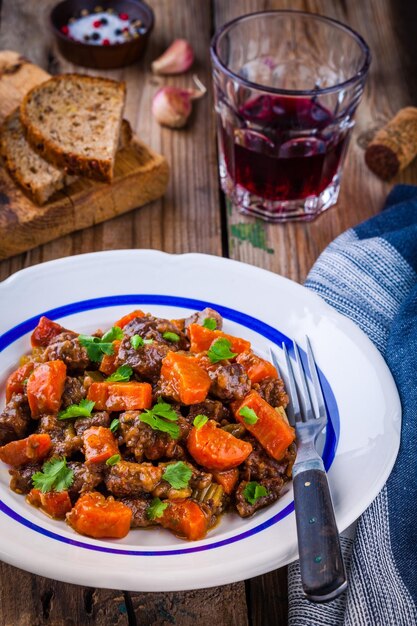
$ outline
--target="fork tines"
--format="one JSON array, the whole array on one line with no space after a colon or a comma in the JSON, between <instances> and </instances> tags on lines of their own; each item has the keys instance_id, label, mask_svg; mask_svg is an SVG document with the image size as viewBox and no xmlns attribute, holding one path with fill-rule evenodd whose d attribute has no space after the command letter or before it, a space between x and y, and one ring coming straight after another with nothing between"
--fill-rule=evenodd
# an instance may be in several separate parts
<instances>
[{"instance_id":1,"label":"fork tines","mask_svg":"<svg viewBox=\"0 0 417 626\"><path fill-rule=\"evenodd\" d=\"M300 351L297 343L293 340L293 346L299 374L300 386L300 394L298 391L293 366L285 343L282 344L285 357L288 375L288 385L290 394L290 398L296 422L307 421L320 418L325 420L327 415L326 412L324 399L318 375L314 356L309 338L306 336L307 346L307 355L310 375L314 390L317 408L317 412L315 411L307 381L306 371L302 361Z\"/></svg>"}]
</instances>

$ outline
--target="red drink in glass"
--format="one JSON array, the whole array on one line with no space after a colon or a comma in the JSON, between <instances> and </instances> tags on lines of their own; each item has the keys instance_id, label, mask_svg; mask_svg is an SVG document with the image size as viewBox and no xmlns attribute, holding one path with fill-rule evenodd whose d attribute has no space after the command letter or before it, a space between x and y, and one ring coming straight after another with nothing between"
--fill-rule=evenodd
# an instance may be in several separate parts
<instances>
[{"instance_id":1,"label":"red drink in glass","mask_svg":"<svg viewBox=\"0 0 417 626\"><path fill-rule=\"evenodd\" d=\"M223 27L215 37L212 46L216 110L218 114L218 131L221 185L224 191L243 212L259 216L269 221L310 220L336 202L339 189L341 168L348 144L353 115L362 93L369 62L369 49L358 35L343 25L319 16L293 11L272 11L242 17ZM285 46L285 37L291 45ZM307 30L311 36L306 40Z\"/></svg>"}]
</instances>

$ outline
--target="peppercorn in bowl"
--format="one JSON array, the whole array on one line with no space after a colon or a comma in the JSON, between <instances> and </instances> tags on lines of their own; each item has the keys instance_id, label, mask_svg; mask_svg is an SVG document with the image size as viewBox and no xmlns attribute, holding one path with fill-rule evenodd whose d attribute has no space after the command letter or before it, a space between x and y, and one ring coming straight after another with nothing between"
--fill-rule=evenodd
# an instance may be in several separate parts
<instances>
[{"instance_id":1,"label":"peppercorn in bowl","mask_svg":"<svg viewBox=\"0 0 417 626\"><path fill-rule=\"evenodd\" d=\"M153 27L154 17L152 9L144 2L133 0L123 0L116 2L105 1L100 3L95 0L64 0L53 8L50 15L51 28L60 51L66 59L78 65L100 69L110 69L124 66L133 63L139 59L143 52Z\"/></svg>"}]
</instances>

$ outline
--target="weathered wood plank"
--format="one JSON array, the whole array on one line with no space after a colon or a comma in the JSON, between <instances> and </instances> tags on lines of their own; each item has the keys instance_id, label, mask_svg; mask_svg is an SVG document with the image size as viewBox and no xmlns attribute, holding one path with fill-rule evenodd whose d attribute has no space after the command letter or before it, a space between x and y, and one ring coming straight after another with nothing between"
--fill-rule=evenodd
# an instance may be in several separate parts
<instances>
[{"instance_id":1,"label":"weathered wood plank","mask_svg":"<svg viewBox=\"0 0 417 626\"><path fill-rule=\"evenodd\" d=\"M0 562L0 626L125 626L129 625L128 612L123 593L107 590L87 588L68 584L33 575Z\"/></svg>"},{"instance_id":2,"label":"weathered wood plank","mask_svg":"<svg viewBox=\"0 0 417 626\"><path fill-rule=\"evenodd\" d=\"M383 183L369 172L365 165L363 155L366 136L377 126L381 126L400 108L410 103L406 77L404 73L401 54L402 48L393 28L394 19L393 6L388 0L370 0L366 3L325 0L243 0L238 3L230 1L216 0L216 26L220 25L238 15L257 10L290 8L310 11L336 18L348 24L364 36L371 48L373 60L365 95L356 115L356 124L348 154L338 204L310 224L267 225L260 221L243 216L234 210L228 215L230 247L230 255L234 258L266 268L302 282L316 257L339 233L378 212L388 191L395 182L415 181L417 177L417 163L413 164L391 184Z\"/></svg>"},{"instance_id":3,"label":"weathered wood plank","mask_svg":"<svg viewBox=\"0 0 417 626\"><path fill-rule=\"evenodd\" d=\"M135 594L132 599L133 608L138 625L142 624L148 626L170 626L174 624L181 626L212 626L216 624L223 626L248 626L244 586L238 583L221 587L192 591L185 593L159 593Z\"/></svg>"}]
</instances>

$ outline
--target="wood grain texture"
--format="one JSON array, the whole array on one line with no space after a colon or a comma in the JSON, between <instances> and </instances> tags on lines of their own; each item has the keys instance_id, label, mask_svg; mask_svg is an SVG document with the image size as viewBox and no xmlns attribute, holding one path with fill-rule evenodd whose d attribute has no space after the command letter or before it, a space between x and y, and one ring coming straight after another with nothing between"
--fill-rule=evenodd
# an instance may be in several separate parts
<instances>
[{"instance_id":1,"label":"wood grain texture","mask_svg":"<svg viewBox=\"0 0 417 626\"><path fill-rule=\"evenodd\" d=\"M236 583L231 585L187 592L134 594L132 600L132 606L138 625L157 626L169 626L173 625L184 626L212 626L216 624L223 626L248 626L244 585Z\"/></svg>"},{"instance_id":2,"label":"wood grain texture","mask_svg":"<svg viewBox=\"0 0 417 626\"><path fill-rule=\"evenodd\" d=\"M33 575L0 562L0 576L2 583L0 589L0 625L5 626L119 626L128 626L129 622L128 611L123 593L89 588L64 583Z\"/></svg>"},{"instance_id":3,"label":"wood grain texture","mask_svg":"<svg viewBox=\"0 0 417 626\"><path fill-rule=\"evenodd\" d=\"M110 77L126 79L128 85L127 116L143 141L167 157L173 171L165 198L138 210L104 223L61 238L0 263L0 280L22 268L42 261L94 250L136 247L161 249L171 252L195 251L222 254L222 236L229 241L230 256L280 273L301 282L318 255L331 240L346 228L378 212L391 185L383 184L364 168L363 149L376 127L380 127L402 106L416 103L417 93L416 42L413 24L417 13L413 1L367 0L211 0L148 0L155 12L156 27L145 56L138 65L108 73ZM221 229L212 101L210 96L197 103L186 131L161 130L149 115L152 94L163 84L191 85L191 73L175 78L153 77L148 66L175 37L187 37L197 52L196 72L203 81L210 87L209 44L212 29L238 14L272 7L302 9L337 17L360 31L371 46L373 63L365 95L356 119L357 123L348 155L339 203L311 224L266 225L262 222L242 216L233 209L223 216L224 233ZM180 594L122 594L118 591L92 590L43 579L2 564L1 569L0 624L12 625L123 624L164 625L213 624L237 626L285 626L287 622L287 597L285 568L247 581L245 594L244 584ZM0 0L2 23L0 29L0 48L17 50L52 73L75 69L54 53L44 17L56 0ZM417 167L415 163L404 171L398 181L416 183ZM199 621L200 613L206 622Z\"/></svg>"}]
</instances>

